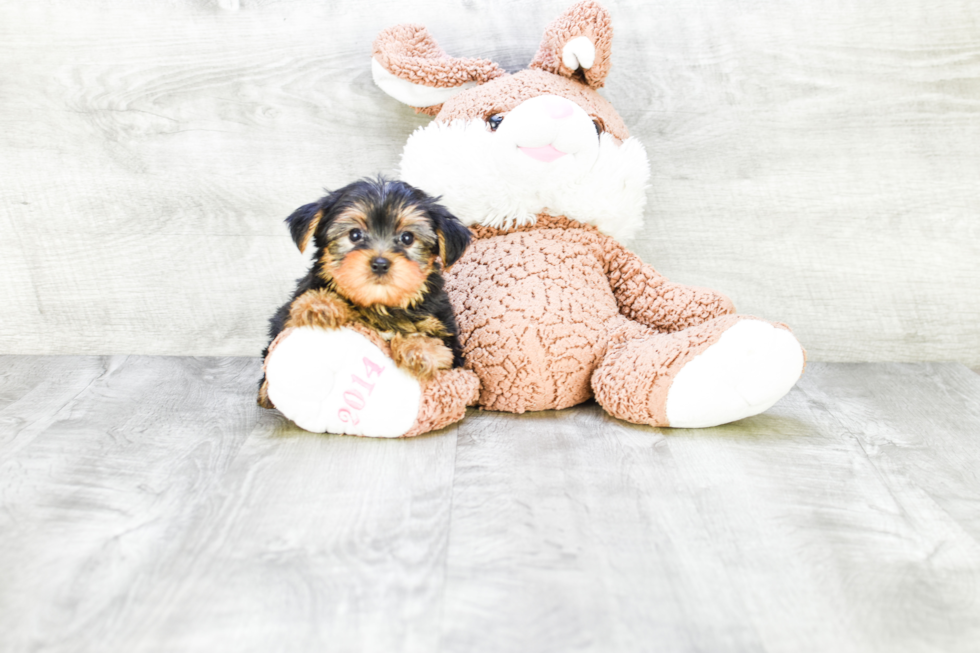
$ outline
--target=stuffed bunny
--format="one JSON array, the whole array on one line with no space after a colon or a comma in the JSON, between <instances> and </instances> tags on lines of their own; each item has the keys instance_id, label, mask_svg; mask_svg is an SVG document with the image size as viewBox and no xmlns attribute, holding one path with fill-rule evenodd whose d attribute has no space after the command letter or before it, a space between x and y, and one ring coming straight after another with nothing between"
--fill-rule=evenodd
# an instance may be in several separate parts
<instances>
[{"instance_id":1,"label":"stuffed bunny","mask_svg":"<svg viewBox=\"0 0 980 653\"><path fill-rule=\"evenodd\" d=\"M514 412L564 408L594 397L610 414L628 421L656 426L705 427L733 421L767 410L792 387L803 371L805 354L787 326L735 314L733 304L719 292L671 283L621 245L641 228L649 168L643 145L633 138L611 104L597 93L610 69L612 33L608 12L594 1L576 4L549 26L529 69L509 75L492 61L448 57L421 25L401 25L385 31L376 40L372 65L377 84L390 95L436 118L409 137L401 161L400 177L434 195L476 233L476 241L447 275L447 287L456 312L468 365L481 380L480 407Z\"/></svg>"}]
</instances>

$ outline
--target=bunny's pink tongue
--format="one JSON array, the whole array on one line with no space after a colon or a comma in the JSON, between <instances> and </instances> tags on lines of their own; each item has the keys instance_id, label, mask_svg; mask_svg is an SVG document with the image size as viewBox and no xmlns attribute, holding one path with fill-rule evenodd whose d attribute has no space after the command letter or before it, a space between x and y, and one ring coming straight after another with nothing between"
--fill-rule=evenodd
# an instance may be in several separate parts
<instances>
[{"instance_id":1,"label":"bunny's pink tongue","mask_svg":"<svg viewBox=\"0 0 980 653\"><path fill-rule=\"evenodd\" d=\"M542 147L519 147L518 149L527 155L537 160L549 163L567 154L560 151L550 144Z\"/></svg>"}]
</instances>

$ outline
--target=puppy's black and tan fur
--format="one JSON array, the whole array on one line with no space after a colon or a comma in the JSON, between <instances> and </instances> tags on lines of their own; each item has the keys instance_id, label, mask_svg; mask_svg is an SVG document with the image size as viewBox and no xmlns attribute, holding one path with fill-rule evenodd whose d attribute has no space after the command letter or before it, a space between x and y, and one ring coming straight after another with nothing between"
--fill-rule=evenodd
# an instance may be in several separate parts
<instances>
[{"instance_id":1,"label":"puppy's black and tan fur","mask_svg":"<svg viewBox=\"0 0 980 653\"><path fill-rule=\"evenodd\" d=\"M394 362L423 381L439 370L462 366L463 359L457 326L440 272L460 258L470 241L470 231L432 197L404 182L378 178L357 181L293 212L286 220L292 236L302 253L312 240L316 248L313 266L299 282L292 299L270 319L270 343L287 327L312 326L333 329L357 321L383 334L389 341ZM264 377L260 383L259 404L271 409Z\"/></svg>"}]
</instances>

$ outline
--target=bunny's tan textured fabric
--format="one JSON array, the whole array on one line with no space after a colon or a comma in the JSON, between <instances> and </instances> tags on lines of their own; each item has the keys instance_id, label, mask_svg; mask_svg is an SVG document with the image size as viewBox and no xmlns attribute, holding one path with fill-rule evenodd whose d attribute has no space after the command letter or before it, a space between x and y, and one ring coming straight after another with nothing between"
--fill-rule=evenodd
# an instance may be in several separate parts
<instances>
[{"instance_id":1,"label":"bunny's tan textured fabric","mask_svg":"<svg viewBox=\"0 0 980 653\"><path fill-rule=\"evenodd\" d=\"M488 409L518 412L569 407L595 396L612 415L632 422L666 425L665 403L672 379L687 362L716 341L732 325L748 316L736 316L730 299L714 291L671 283L632 253L594 227L583 225L562 217L540 216L534 225L506 230L478 227L473 229L477 239L448 275L447 284L463 335L468 365L483 381L479 404Z\"/></svg>"},{"instance_id":2,"label":"bunny's tan textured fabric","mask_svg":"<svg viewBox=\"0 0 980 653\"><path fill-rule=\"evenodd\" d=\"M511 412L565 408L594 397L611 415L634 422L662 426L710 426L756 414L768 408L790 389L804 369L805 354L787 326L736 313L732 302L720 292L670 282L622 246L643 224L649 168L643 145L635 140L613 106L596 91L605 84L612 62L612 21L608 11L593 0L576 3L549 26L527 71L485 74L485 61L452 59L416 27L399 26L382 32L375 44L375 62L387 71L375 76L381 87L396 98L429 97L424 89L440 89L439 104L415 105L436 118L409 137L399 167L403 179L437 196L477 235L466 254L447 273L447 287L456 312L468 367L480 378L480 407ZM446 78L460 82L455 92L447 88ZM425 73L414 61L426 60Z\"/></svg>"}]
</instances>

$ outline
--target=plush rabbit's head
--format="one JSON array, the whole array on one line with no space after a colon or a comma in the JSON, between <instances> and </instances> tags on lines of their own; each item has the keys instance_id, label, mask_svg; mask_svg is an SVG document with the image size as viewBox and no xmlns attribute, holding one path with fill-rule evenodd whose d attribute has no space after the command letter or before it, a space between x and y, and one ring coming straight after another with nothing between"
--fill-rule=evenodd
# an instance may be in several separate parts
<instances>
[{"instance_id":1,"label":"plush rabbit's head","mask_svg":"<svg viewBox=\"0 0 980 653\"><path fill-rule=\"evenodd\" d=\"M561 215L591 225L620 240L628 239L641 226L649 168L644 148L630 134L614 107L597 92L609 71L612 31L607 10L589 0L574 5L547 28L541 44L528 69L510 75L490 60L449 57L421 25L400 25L381 32L375 43L372 67L376 84L392 97L434 117L433 122L411 134L402 154L400 178L442 198L442 202L464 222L504 228L535 222L537 214Z\"/></svg>"}]
</instances>

